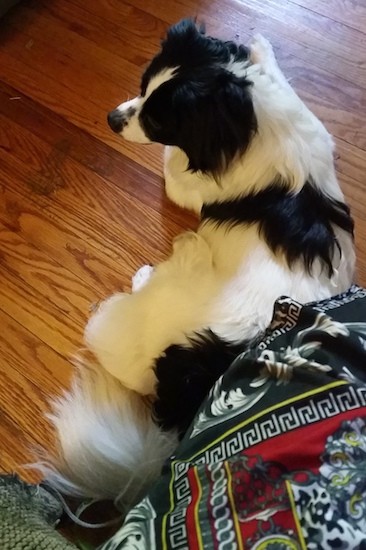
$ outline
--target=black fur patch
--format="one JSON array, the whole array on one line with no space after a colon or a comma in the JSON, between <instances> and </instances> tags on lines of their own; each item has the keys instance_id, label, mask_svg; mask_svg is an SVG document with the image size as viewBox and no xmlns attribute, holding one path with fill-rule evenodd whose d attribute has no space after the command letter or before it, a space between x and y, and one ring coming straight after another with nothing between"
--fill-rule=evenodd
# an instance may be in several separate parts
<instances>
[{"instance_id":1,"label":"black fur patch","mask_svg":"<svg viewBox=\"0 0 366 550\"><path fill-rule=\"evenodd\" d=\"M198 26L193 19L187 18L182 20L168 29L166 37L162 42L161 48L161 52L154 57L145 71L142 77L141 86L141 97L145 95L148 84L151 79L165 69L170 67L180 67L186 76L193 73L198 69L201 70L206 67L220 64L221 65L228 63L232 56L237 61L244 61L248 60L250 56L250 52L249 48L231 41L225 41L205 35L204 25Z\"/></svg>"},{"instance_id":2,"label":"black fur patch","mask_svg":"<svg viewBox=\"0 0 366 550\"><path fill-rule=\"evenodd\" d=\"M167 430L174 428L178 429L179 435L183 436L191 423L197 411L213 385L220 376L225 372L236 357L247 348L247 343L233 344L226 342L209 330L191 340L191 347L171 345L157 361L155 370L158 381L157 388L157 397L153 407L153 414L158 424L163 428Z\"/></svg>"},{"instance_id":3,"label":"black fur patch","mask_svg":"<svg viewBox=\"0 0 366 550\"><path fill-rule=\"evenodd\" d=\"M308 181L298 193L290 192L287 185L277 182L263 190L232 201L211 203L204 205L201 212L201 220L215 221L218 225L225 224L231 227L240 224L258 224L260 234L273 252L282 251L290 267L297 260L302 260L307 271L310 273L315 259L319 259L327 269L330 277L333 273L332 261L335 247L339 248L333 228L333 224L353 235L354 224L347 205L327 196Z\"/></svg>"},{"instance_id":4,"label":"black fur patch","mask_svg":"<svg viewBox=\"0 0 366 550\"><path fill-rule=\"evenodd\" d=\"M141 96L145 95L148 84L153 77L168 68L177 67L176 75L158 87L146 100L139 116L140 123L150 140L167 145L177 146L185 152L189 160L188 168L194 172L200 171L219 176L236 156L245 152L257 127L250 89L252 83L245 78L236 76L225 68L230 61L245 62L249 60L249 50L243 46L206 36L192 20L187 19L168 29L167 38L163 41L161 52L154 58L142 77Z\"/></svg>"}]
</instances>

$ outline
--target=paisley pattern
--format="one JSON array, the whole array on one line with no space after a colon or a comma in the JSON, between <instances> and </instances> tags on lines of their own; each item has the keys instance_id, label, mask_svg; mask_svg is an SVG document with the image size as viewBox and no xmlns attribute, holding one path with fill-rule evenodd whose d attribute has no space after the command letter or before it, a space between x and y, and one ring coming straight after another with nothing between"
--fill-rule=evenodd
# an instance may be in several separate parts
<instances>
[{"instance_id":1,"label":"paisley pattern","mask_svg":"<svg viewBox=\"0 0 366 550\"><path fill-rule=\"evenodd\" d=\"M262 388L259 390L250 394L244 394L240 387L227 392L221 389L221 378L215 385L210 395L211 402L207 404L206 408L197 415L190 437L192 438L199 434L203 431L216 425L221 422L231 419L248 410L263 397L270 387L271 383L261 383ZM254 387L255 382L251 385Z\"/></svg>"},{"instance_id":2,"label":"paisley pattern","mask_svg":"<svg viewBox=\"0 0 366 550\"><path fill-rule=\"evenodd\" d=\"M338 430L328 437L325 452L322 457L323 464L319 467L319 475L316 481L307 487L294 487L295 500L301 525L308 548L334 548L349 549L352 542L352 549L363 548L366 544L366 424L364 418L358 418L352 421L343 422Z\"/></svg>"},{"instance_id":3,"label":"paisley pattern","mask_svg":"<svg viewBox=\"0 0 366 550\"><path fill-rule=\"evenodd\" d=\"M215 384L188 432L173 456L167 462L160 478L147 497L128 514L122 529L99 550L151 549L162 550L213 549L292 550L366 549L366 290L353 286L347 293L323 302L303 306L287 297L279 299L276 304L272 323L263 340L236 359L222 378Z\"/></svg>"},{"instance_id":4,"label":"paisley pattern","mask_svg":"<svg viewBox=\"0 0 366 550\"><path fill-rule=\"evenodd\" d=\"M244 394L239 387L228 391L222 389L222 377L218 380L210 394L205 407L198 415L194 423L190 436L192 438L201 433L205 430L235 417L250 409L254 404L258 403L270 389L274 383L273 379L277 379L277 383L287 383L293 378L293 370L300 367L325 372L332 371L331 366L320 363L312 358L313 353L321 348L322 343L316 339L318 330L333 338L340 336L349 336L349 331L346 325L333 320L323 313L318 313L313 324L299 332L294 339L293 344L277 351L269 349L262 350L256 358L257 364L264 366L259 377L250 384L250 388L262 388L256 392ZM291 303L287 298L281 303L280 314L283 316L283 302L289 307ZM250 357L250 352L240 355L236 362ZM278 318L273 323L278 327ZM361 329L366 331L366 322ZM282 322L287 322L282 316Z\"/></svg>"}]
</instances>

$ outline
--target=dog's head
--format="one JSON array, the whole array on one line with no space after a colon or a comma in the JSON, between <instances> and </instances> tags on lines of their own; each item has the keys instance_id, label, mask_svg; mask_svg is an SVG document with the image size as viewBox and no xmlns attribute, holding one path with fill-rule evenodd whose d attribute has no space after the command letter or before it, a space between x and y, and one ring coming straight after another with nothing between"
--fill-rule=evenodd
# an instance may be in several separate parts
<instances>
[{"instance_id":1,"label":"dog's head","mask_svg":"<svg viewBox=\"0 0 366 550\"><path fill-rule=\"evenodd\" d=\"M251 95L251 82L246 79L246 68L249 63L249 50L243 46L206 36L203 27L198 27L191 19L185 19L170 28L164 41L160 52L151 62L142 77L140 95L133 99L122 104L108 115L108 121L112 130L131 141L142 143L158 142L167 145L177 146L185 152L189 160L188 168L193 171L200 171L217 175L224 171L235 157L245 151L256 128L256 122Z\"/></svg>"}]
</instances>

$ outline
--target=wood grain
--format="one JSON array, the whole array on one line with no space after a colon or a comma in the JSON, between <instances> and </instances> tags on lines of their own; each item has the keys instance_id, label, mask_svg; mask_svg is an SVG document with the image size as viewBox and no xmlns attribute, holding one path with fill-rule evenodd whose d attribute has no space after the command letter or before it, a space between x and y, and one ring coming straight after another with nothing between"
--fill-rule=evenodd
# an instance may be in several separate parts
<instances>
[{"instance_id":1,"label":"wood grain","mask_svg":"<svg viewBox=\"0 0 366 550\"><path fill-rule=\"evenodd\" d=\"M323 15L333 21L343 23L352 28L360 31L364 33L366 28L366 5L363 0L315 0L291 0L291 2L315 12L317 14Z\"/></svg>"},{"instance_id":2,"label":"wood grain","mask_svg":"<svg viewBox=\"0 0 366 550\"><path fill-rule=\"evenodd\" d=\"M69 382L72 369L70 357L82 343L83 327L93 304L115 290L129 289L132 274L141 264L161 261L170 250L172 240L182 229L196 227L196 218L170 204L164 196L162 176L162 146L144 147L126 142L113 135L106 123L106 113L117 104L137 94L142 71L157 49L167 26L182 17L193 15L205 20L209 33L246 42L256 32L264 33L272 41L281 65L300 95L335 135L337 171L356 220L356 243L358 255L358 282L366 285L366 194L364 189L366 167L366 6L362 0L248 0L244 3L233 0L96 0L24 0L0 20L0 439L0 469L17 470L30 479L32 474L21 469L21 464L32 460L32 448L36 445L53 448L52 433L44 416L49 398L62 392Z\"/></svg>"}]
</instances>

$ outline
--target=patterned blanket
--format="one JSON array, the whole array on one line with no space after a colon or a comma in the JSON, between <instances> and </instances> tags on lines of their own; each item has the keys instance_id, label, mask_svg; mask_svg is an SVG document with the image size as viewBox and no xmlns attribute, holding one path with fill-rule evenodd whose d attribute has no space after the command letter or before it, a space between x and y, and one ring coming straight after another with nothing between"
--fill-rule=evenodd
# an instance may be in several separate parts
<instances>
[{"instance_id":1,"label":"patterned blanket","mask_svg":"<svg viewBox=\"0 0 366 550\"><path fill-rule=\"evenodd\" d=\"M227 550L242 549L265 550L306 549L366 549L366 290L353 286L347 293L320 303L303 306L288 298L279 299L275 305L273 320L268 332L260 343L237 358L228 371L214 386L177 451L167 462L160 479L148 496L130 512L119 532L103 546L101 550L144 549L154 550L213 549Z\"/></svg>"}]
</instances>

